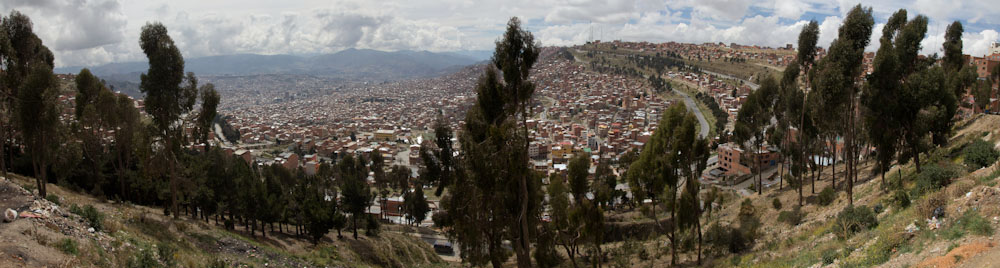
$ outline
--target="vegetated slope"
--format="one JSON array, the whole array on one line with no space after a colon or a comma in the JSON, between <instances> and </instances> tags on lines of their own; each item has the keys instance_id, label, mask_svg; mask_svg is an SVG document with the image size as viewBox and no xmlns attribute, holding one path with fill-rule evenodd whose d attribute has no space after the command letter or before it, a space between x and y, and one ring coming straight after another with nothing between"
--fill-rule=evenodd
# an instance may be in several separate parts
<instances>
[{"instance_id":1,"label":"vegetated slope","mask_svg":"<svg viewBox=\"0 0 1000 268\"><path fill-rule=\"evenodd\" d=\"M973 148L980 146L996 148L1000 140L1000 116L980 115L971 119L958 122L949 146L935 149L922 157L922 172L917 173L912 162L893 168L886 174L887 190L883 191L881 177L872 171L872 161L861 162L854 198L855 210L839 217L848 205L844 191L844 167L839 163L836 170L837 188L829 205L821 205L820 193L831 184L829 166L825 169L821 180L816 181L814 195L811 184L807 179L803 194L805 198L798 217L793 217L799 193L785 181L780 191L777 184L765 190L763 195L751 194L745 197L724 186L711 214L703 219L703 267L994 267L1000 260L1000 166L995 155L983 169L965 162ZM670 247L665 235L648 235L652 228L639 211L609 215L608 241L616 241L604 245L609 264L616 267L667 267L670 262ZM682 266L696 266L697 234L685 231L680 233L679 262ZM759 228L751 241L746 241L740 226L741 203L747 199L752 206L753 214L759 221ZM857 211L871 211L873 222L866 218L866 213Z\"/></svg>"},{"instance_id":2,"label":"vegetated slope","mask_svg":"<svg viewBox=\"0 0 1000 268\"><path fill-rule=\"evenodd\" d=\"M987 166L980 168L963 160L971 155L968 148L976 146L979 139L995 149L1000 139L1000 116L981 115L957 124L956 133L948 146L932 150L922 162L922 172L917 173L912 163L894 168L887 173L887 189L883 191L881 180L877 173L872 173L871 161L862 166L855 192L855 206L867 208L874 212L876 223L867 228L861 227L848 231L852 225L865 221L861 214L839 215L848 206L842 188L836 192L837 199L827 206L821 206L814 197L801 210L806 213L801 224L793 225L779 221L781 212L788 212L797 204L798 193L791 189L779 190L773 189L760 196L750 197L760 215L763 228L754 248L746 254L725 254L713 264L719 266L792 267L869 267L874 266L897 267L952 267L959 264L968 267L983 267L975 264L989 263L1000 258L1000 232L995 231L1000 225L1000 188L996 187L1000 170L994 155ZM817 192L829 185L829 176L825 176L823 181L817 183ZM723 214L735 215L739 205L729 205ZM777 210L771 206L775 198L785 207ZM842 170L838 169L838 188L843 183ZM810 196L807 184L806 195Z\"/></svg>"},{"instance_id":3,"label":"vegetated slope","mask_svg":"<svg viewBox=\"0 0 1000 268\"><path fill-rule=\"evenodd\" d=\"M314 245L304 238L298 238L288 228L283 232L269 231L266 238L260 236L250 237L240 227L234 231L224 230L212 220L205 222L182 217L178 221L162 215L162 210L141 206L100 201L86 195L78 194L55 185L50 185L50 198L44 199L32 194L33 179L10 174L8 179L0 177L0 209L13 208L24 216L10 223L0 223L0 267L75 267L88 266L111 267L226 267L240 266L315 267L352 267L363 266L396 267L447 266L426 243L408 234L388 231L380 233L378 237L336 238L336 231L328 235L318 245Z\"/></svg>"}]
</instances>

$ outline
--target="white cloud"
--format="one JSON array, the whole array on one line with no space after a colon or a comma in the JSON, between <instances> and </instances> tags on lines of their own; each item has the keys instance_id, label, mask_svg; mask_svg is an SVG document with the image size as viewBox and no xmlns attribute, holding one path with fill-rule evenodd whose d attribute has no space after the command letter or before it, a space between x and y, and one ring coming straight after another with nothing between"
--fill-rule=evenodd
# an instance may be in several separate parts
<instances>
[{"instance_id":1,"label":"white cloud","mask_svg":"<svg viewBox=\"0 0 1000 268\"><path fill-rule=\"evenodd\" d=\"M111 49L95 49L100 47L118 44L123 40L126 18L119 3L113 0L75 1L60 2L52 0L34 1L17 0L8 2L0 2L0 10L4 11L6 16L10 10L18 10L31 18L34 25L34 31L57 56L64 56L68 54L78 54L70 56L83 59L103 61L113 58ZM56 57L57 65L66 61L61 57Z\"/></svg>"},{"instance_id":2,"label":"white cloud","mask_svg":"<svg viewBox=\"0 0 1000 268\"><path fill-rule=\"evenodd\" d=\"M584 0L582 1L568 1L562 5L556 6L554 10L545 16L545 21L552 23L568 23L582 21L593 21L601 23L623 23L638 16L638 12L636 5L636 1L626 0Z\"/></svg>"},{"instance_id":3,"label":"white cloud","mask_svg":"<svg viewBox=\"0 0 1000 268\"><path fill-rule=\"evenodd\" d=\"M793 0L776 0L773 7L774 11L774 14L782 18L795 19L799 19L806 11L809 5L801 1Z\"/></svg>"},{"instance_id":4,"label":"white cloud","mask_svg":"<svg viewBox=\"0 0 1000 268\"><path fill-rule=\"evenodd\" d=\"M110 0L0 0L0 11L19 10L33 18L36 32L55 53L57 66L96 65L110 62L144 60L137 41L140 29L147 21L159 21L165 24L186 57L195 57L237 53L282 54L328 53L347 48L365 48L385 50L425 50L438 51L490 49L511 16L519 16L528 30L533 31L543 45L575 45L593 38L640 41L717 42L781 46L796 42L798 32L808 19L816 19L821 23L819 45L825 47L835 38L844 13L857 4L857 0L500 0L393 0L377 1L355 0L307 0L285 1L243 0L155 0L133 1ZM967 53L982 54L988 44L998 38L996 29L1000 22L1000 6L990 0L944 1L861 0L863 6L872 6L877 20L869 52L875 49L883 20L900 8L909 8L910 18L921 12L931 18L923 51L930 54L939 49L944 26L957 18L966 24L965 44Z\"/></svg>"}]
</instances>

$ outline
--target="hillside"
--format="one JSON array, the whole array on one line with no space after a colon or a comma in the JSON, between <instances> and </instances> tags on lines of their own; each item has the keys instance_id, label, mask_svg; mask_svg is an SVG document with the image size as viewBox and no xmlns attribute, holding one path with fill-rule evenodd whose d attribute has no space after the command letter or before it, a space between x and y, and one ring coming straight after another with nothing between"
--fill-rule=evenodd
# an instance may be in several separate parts
<instances>
[{"instance_id":1,"label":"hillside","mask_svg":"<svg viewBox=\"0 0 1000 268\"><path fill-rule=\"evenodd\" d=\"M26 189L33 189L33 179L11 174L8 178L0 178L0 209L12 208L22 215L13 221L0 223L0 267L253 267L275 266L280 267L405 267L448 266L426 243L411 235L387 227L376 237L360 235L356 241L345 232L343 238L337 238L334 231L315 245L306 239L295 236L293 226L278 226L279 230L269 231L266 237L252 236L241 227L231 230L225 230L213 220L199 221L184 217L176 220L163 216L163 211L143 206L99 200L67 190L57 185L49 185L50 197L46 199L39 198Z\"/></svg>"},{"instance_id":2,"label":"hillside","mask_svg":"<svg viewBox=\"0 0 1000 268\"><path fill-rule=\"evenodd\" d=\"M765 190L763 195L750 194L744 198L731 190L724 190L715 210L703 221L705 255L702 266L711 267L991 267L1000 261L1000 197L1000 167L995 157L990 159L991 164L981 168L970 167L965 161L969 149L980 139L995 149L1000 143L1000 115L980 115L958 123L948 146L930 151L926 159L922 157L922 173L917 173L912 163L892 168L886 175L888 191L883 191L881 178L872 169L870 160L860 166L859 181L855 184L854 206L873 212L873 222L867 221L861 212L846 216L838 215L848 206L843 187L843 167L837 166L838 188L828 205L823 204L820 192L831 184L829 167L815 186L815 194L811 193L811 184L806 183L804 191L805 202L801 209L801 221L797 224L792 220L799 193L787 184L781 190L775 185ZM612 263L620 267L663 267L669 265L670 253L664 236L606 244ZM731 241L728 232L713 225L738 225L742 202L747 200L752 206L753 215L759 220L759 228L754 241ZM678 263L684 266L695 266L695 250L684 250ZM695 243L692 234L682 234L682 248L692 249ZM743 242L749 242L749 248L733 253L731 246ZM618 216L634 223L639 216L623 214Z\"/></svg>"},{"instance_id":3,"label":"hillside","mask_svg":"<svg viewBox=\"0 0 1000 268\"><path fill-rule=\"evenodd\" d=\"M881 177L873 170L872 161L863 161L855 187L854 213L841 215L848 206L844 189L844 167L837 166L837 188L827 200L821 193L831 185L831 171L828 166L814 186L807 180L803 191L804 205L797 211L798 191L785 180L780 190L777 181L760 195L749 192L740 193L728 187L721 187L713 207L701 221L703 249L702 264L697 264L697 234L686 230L679 232L678 266L683 267L994 267L1000 260L1000 173L1000 164L995 156L989 159L990 164L982 168L971 167L965 160L972 148L983 144L994 149L1000 147L1000 115L980 115L957 123L948 147L936 148L922 158L922 173L917 173L912 163L892 168L886 175L887 190L883 190ZM664 222L658 232L646 210L624 209L608 213L602 249L605 253L605 263L612 267L669 267L671 262L669 241ZM746 222L757 228L754 234L746 235ZM863 211L870 211L870 221ZM745 221L745 215L756 220ZM594 264L582 258L586 265ZM570 267L564 262L561 267Z\"/></svg>"},{"instance_id":4,"label":"hillside","mask_svg":"<svg viewBox=\"0 0 1000 268\"><path fill-rule=\"evenodd\" d=\"M366 49L355 49L351 48L334 53L310 56L241 54L202 57L185 59L185 70L201 75L297 74L321 76L326 77L370 81L398 80L411 78L430 77L447 73L458 67L473 64L481 60L473 54L466 55L455 53L439 53L424 51L398 51L390 52ZM93 73L106 79L138 82L138 75L148 69L147 62L123 62L88 67ZM82 66L56 68L55 73L78 73Z\"/></svg>"}]
</instances>

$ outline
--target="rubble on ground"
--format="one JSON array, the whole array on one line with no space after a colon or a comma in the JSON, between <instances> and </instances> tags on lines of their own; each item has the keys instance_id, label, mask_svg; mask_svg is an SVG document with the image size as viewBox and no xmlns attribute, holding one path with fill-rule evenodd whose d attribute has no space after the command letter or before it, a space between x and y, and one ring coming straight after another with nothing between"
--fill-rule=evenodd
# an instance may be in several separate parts
<instances>
[{"instance_id":1,"label":"rubble on ground","mask_svg":"<svg viewBox=\"0 0 1000 268\"><path fill-rule=\"evenodd\" d=\"M933 217L929 219L926 219L928 227L929 230L933 230L940 229L944 222L936 217Z\"/></svg>"},{"instance_id":2,"label":"rubble on ground","mask_svg":"<svg viewBox=\"0 0 1000 268\"><path fill-rule=\"evenodd\" d=\"M959 211L963 211L967 209L972 209L977 211L985 217L990 218L994 216L1000 216L1000 187L981 186L972 189L962 197L958 198L957 202L958 206L955 210Z\"/></svg>"}]
</instances>

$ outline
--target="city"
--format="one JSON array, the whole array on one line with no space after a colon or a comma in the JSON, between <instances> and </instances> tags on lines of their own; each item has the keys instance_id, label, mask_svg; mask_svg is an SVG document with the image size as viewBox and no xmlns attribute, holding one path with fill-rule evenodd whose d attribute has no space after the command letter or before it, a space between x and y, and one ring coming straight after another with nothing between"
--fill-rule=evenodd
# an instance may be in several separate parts
<instances>
[{"instance_id":1,"label":"city","mask_svg":"<svg viewBox=\"0 0 1000 268\"><path fill-rule=\"evenodd\" d=\"M748 1L714 3L659 1L599 1L591 3L420 2L291 2L281 7L259 1L131 3L116 0L0 2L0 232L0 267L580 267L992 267L1000 253L1000 114L1000 21L989 19L1000 13L995 4L960 1L952 10L933 4Z\"/></svg>"}]
</instances>

